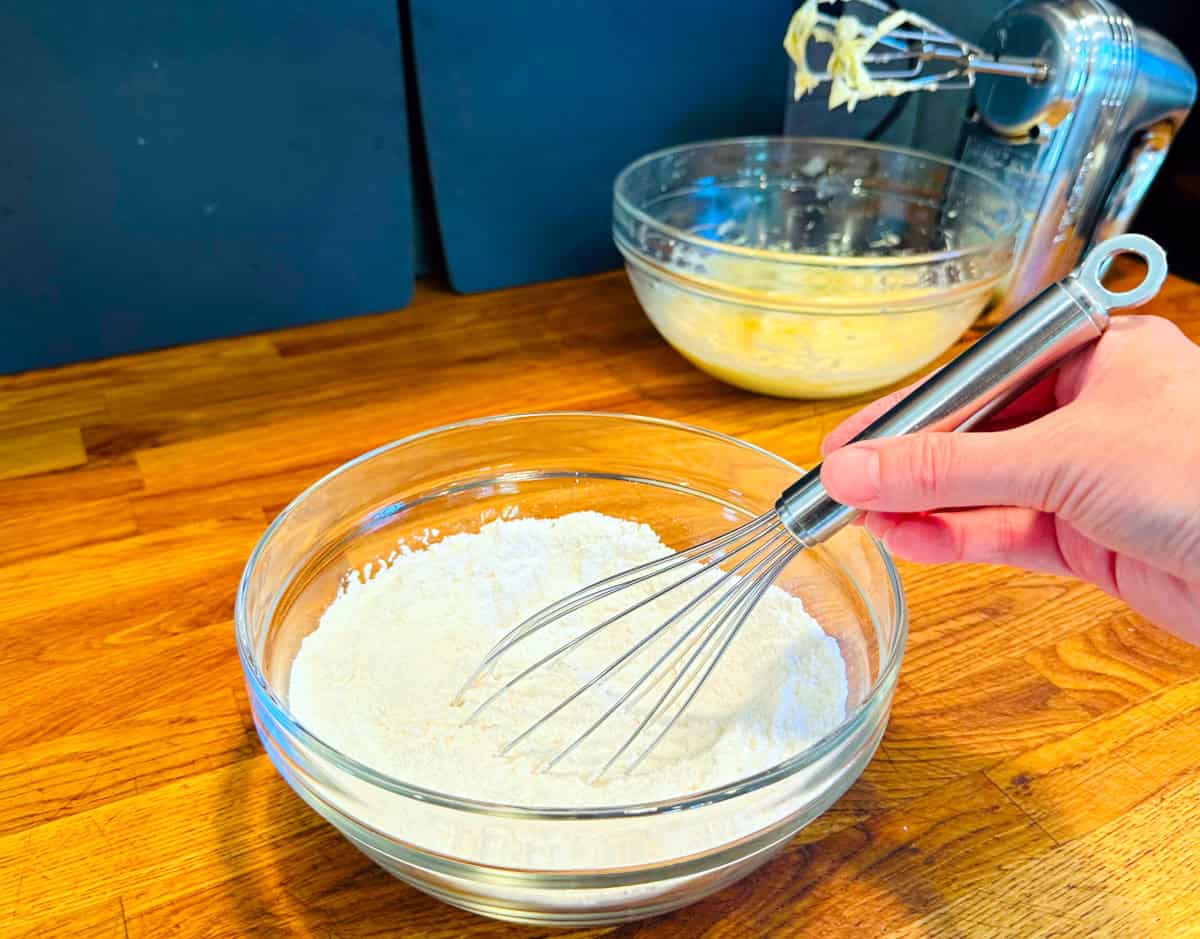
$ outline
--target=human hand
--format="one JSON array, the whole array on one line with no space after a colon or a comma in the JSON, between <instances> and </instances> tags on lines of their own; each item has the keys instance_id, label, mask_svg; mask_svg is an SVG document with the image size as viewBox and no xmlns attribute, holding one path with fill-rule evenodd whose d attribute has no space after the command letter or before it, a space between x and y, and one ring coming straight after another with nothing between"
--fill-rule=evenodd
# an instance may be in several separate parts
<instances>
[{"instance_id":1,"label":"human hand","mask_svg":"<svg viewBox=\"0 0 1200 939\"><path fill-rule=\"evenodd\" d=\"M825 440L822 480L831 497L865 511L865 525L897 555L917 562L983 562L1076 576L1119 598L1157 624L1192 643L1200 644L1200 349L1167 320L1151 316L1115 317L1105 335L979 428L965 433L927 433L842 446L910 390L911 386L876 402L838 426Z\"/></svg>"}]
</instances>

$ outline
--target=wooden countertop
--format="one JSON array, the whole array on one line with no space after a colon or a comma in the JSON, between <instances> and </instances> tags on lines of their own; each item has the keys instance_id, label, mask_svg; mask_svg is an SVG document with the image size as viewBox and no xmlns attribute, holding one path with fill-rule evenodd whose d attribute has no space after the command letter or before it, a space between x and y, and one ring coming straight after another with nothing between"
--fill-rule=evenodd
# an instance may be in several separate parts
<instances>
[{"instance_id":1,"label":"wooden countertop","mask_svg":"<svg viewBox=\"0 0 1200 939\"><path fill-rule=\"evenodd\" d=\"M638 412L694 422L751 440L801 463L813 462L822 435L865 400L809 403L774 400L732 390L688 366L651 330L619 274L470 297L424 286L406 311L0 379L0 929L0 935L116 937L369 936L548 936L552 931L508 927L448 908L380 872L297 799L271 768L250 723L233 637L233 597L242 564L271 517L311 480L369 448L434 424L501 411L574 408ZM1061 935L1179 936L1200 926L1200 651L1173 640L1091 587L1051 577L983 567L904 567L913 627L891 723L881 750L857 786L778 858L747 880L685 911L614 931L620 936ZM1153 307L1200 339L1200 287L1173 279Z\"/></svg>"}]
</instances>

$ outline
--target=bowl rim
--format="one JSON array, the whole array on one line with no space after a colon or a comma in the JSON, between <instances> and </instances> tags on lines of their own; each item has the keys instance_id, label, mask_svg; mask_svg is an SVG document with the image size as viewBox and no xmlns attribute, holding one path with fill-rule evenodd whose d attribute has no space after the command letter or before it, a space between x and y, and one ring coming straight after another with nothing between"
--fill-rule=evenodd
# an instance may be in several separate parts
<instances>
[{"instance_id":1,"label":"bowl rim","mask_svg":"<svg viewBox=\"0 0 1200 939\"><path fill-rule=\"evenodd\" d=\"M918 149L847 138L781 135L756 135L710 139L666 147L641 156L623 168L613 182L613 199L617 207L640 223L685 242L714 251L725 252L731 255L799 266L856 268L875 267L893 269L918 266L975 256L994 251L1007 240L1014 243L1021 221L1020 204L1010 190L988 174L958 161L945 158ZM1009 205L1009 218L999 234L983 245L916 254L872 256L840 256L756 248L731 244L691 233L656 219L632 203L622 190L631 174L651 162L672 154L731 145L778 145L783 143L832 145L848 150L870 150L917 158L946 167L974 178L994 190Z\"/></svg>"},{"instance_id":2,"label":"bowl rim","mask_svg":"<svg viewBox=\"0 0 1200 939\"><path fill-rule=\"evenodd\" d=\"M825 756L863 724L884 689L891 687L902 660L907 641L909 621L903 586L893 559L878 538L863 530L882 562L887 577L895 630L877 676L855 709L823 737L772 767L724 785L681 797L630 804L571 807L528 806L487 801L451 795L412 784L375 769L333 747L301 724L265 677L254 653L247 616L249 582L269 542L298 507L333 479L382 454L443 433L485 425L530 420L580 418L640 423L695 434L759 453L802 476L802 468L760 446L720 432L664 418L616 412L565 410L508 413L467 419L419 431L369 450L329 471L291 500L269 525L254 546L241 575L235 601L234 624L237 648L249 692L283 728L340 770L393 793L443 807L482 815L531 819L593 819L642 816L699 808L764 788ZM844 572L861 596L862 590L849 572Z\"/></svg>"}]
</instances>

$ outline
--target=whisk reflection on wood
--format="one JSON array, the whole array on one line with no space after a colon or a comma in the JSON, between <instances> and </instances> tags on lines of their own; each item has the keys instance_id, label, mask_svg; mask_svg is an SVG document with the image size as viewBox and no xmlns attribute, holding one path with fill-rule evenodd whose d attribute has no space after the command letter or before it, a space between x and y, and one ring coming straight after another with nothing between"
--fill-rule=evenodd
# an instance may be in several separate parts
<instances>
[{"instance_id":1,"label":"whisk reflection on wood","mask_svg":"<svg viewBox=\"0 0 1200 939\"><path fill-rule=\"evenodd\" d=\"M610 680L660 640L674 639L626 689L576 736L547 761L543 769L555 767L595 735L599 729L663 681L667 684L635 727L600 765L593 778L603 777L642 741L625 772L635 770L681 720L764 594L800 551L826 541L852 520L858 512L831 499L823 489L818 465L782 494L773 510L727 533L599 581L545 607L510 631L488 654L459 691L455 703L508 653L548 626L566 624L576 632L499 686L466 719L470 721L564 654L676 589L692 594L669 618L657 625L500 749L507 754L531 738L588 692ZM1161 248L1145 236L1126 234L1096 245L1077 269L965 351L859 434L855 442L929 430L965 430L997 411L1070 354L1099 338L1107 327L1111 310L1140 306L1156 295L1166 277L1166 260ZM1118 294L1104 287L1100 279L1112 258L1121 252L1139 256L1147 266L1140 285ZM583 612L597 601L628 591L633 600L619 612L589 624ZM646 582L682 573L643 596Z\"/></svg>"}]
</instances>

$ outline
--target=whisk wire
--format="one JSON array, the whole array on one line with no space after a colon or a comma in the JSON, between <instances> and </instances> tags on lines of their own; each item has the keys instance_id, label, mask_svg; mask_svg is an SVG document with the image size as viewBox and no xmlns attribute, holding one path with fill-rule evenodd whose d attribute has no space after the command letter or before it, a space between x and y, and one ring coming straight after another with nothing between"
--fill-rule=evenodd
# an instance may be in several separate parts
<instances>
[{"instance_id":1,"label":"whisk wire","mask_svg":"<svg viewBox=\"0 0 1200 939\"><path fill-rule=\"evenodd\" d=\"M623 590L691 562L707 558L712 563L739 552L740 548L724 551L725 547L748 536L754 538L767 529L772 517L768 514L756 518L728 532L681 551L650 561L595 582L546 606L507 632L486 654L480 664L461 686L452 703L460 704L467 689L471 688L497 658L519 642L548 625L618 591Z\"/></svg>"},{"instance_id":2,"label":"whisk wire","mask_svg":"<svg viewBox=\"0 0 1200 939\"><path fill-rule=\"evenodd\" d=\"M673 590L711 571L711 565L705 565L618 612L554 649L512 677L474 709L464 723L468 723L497 699L530 674L561 655L575 648L592 636L639 609L643 608ZM721 554L718 559L733 558L769 534L769 529L764 528L753 534L736 547ZM661 575L677 565L671 565L654 574L631 581L620 588L613 588L610 593ZM539 623L539 629L586 605L585 603ZM532 632L518 636L495 655L493 659L527 636ZM459 692L459 698L472 683L473 679L467 682ZM535 618L542 617L540 612Z\"/></svg>"},{"instance_id":3,"label":"whisk wire","mask_svg":"<svg viewBox=\"0 0 1200 939\"><path fill-rule=\"evenodd\" d=\"M682 705L650 743L627 769L626 773L633 773L673 728L695 698L767 589L783 569L800 550L800 545L794 544L783 544L764 565L765 570L744 580L751 585L725 613L688 660L648 714L596 776L602 777L643 733L657 715L666 709L668 700L684 676L693 674L692 669L712 639L719 635L726 622L732 620L733 624L714 656L700 674L699 679L692 684ZM689 687L685 685L680 688L680 694Z\"/></svg>"},{"instance_id":4,"label":"whisk wire","mask_svg":"<svg viewBox=\"0 0 1200 939\"><path fill-rule=\"evenodd\" d=\"M700 593L564 699L501 749L500 754L505 755L530 736L572 703L639 653L730 579L737 577L740 572L773 543L781 537L790 537L781 529L778 533L727 571L712 585ZM521 677L542 666L540 662L529 668L481 705L480 710L505 691ZM598 627L594 627L582 636L568 642L564 648L572 647L588 635L592 634L625 614L627 610ZM707 565L685 579L712 571ZM546 768L558 761L566 752L560 752ZM674 588L677 584L658 592L656 597ZM557 649L550 657L559 654Z\"/></svg>"},{"instance_id":5,"label":"whisk wire","mask_svg":"<svg viewBox=\"0 0 1200 939\"><path fill-rule=\"evenodd\" d=\"M708 572L705 568L690 573L643 599L627 607L557 647L521 671L506 682L479 705L475 709L467 720L469 722L515 685L533 672L569 651L577 647L589 638L686 583Z\"/></svg>"},{"instance_id":6,"label":"whisk wire","mask_svg":"<svg viewBox=\"0 0 1200 939\"><path fill-rule=\"evenodd\" d=\"M660 674L660 670L665 663L674 658L681 648L716 615L724 608L733 596L743 589L751 574L736 581L684 632L659 657L607 710L545 765L546 770L551 769L583 743L621 707L627 703L652 677ZM777 545L781 539L791 537L781 531L746 560L751 560L772 545ZM694 607L703 595L688 605ZM721 582L726 581L735 571L722 578ZM705 593L712 593L718 584ZM607 764L599 775L608 769Z\"/></svg>"},{"instance_id":7,"label":"whisk wire","mask_svg":"<svg viewBox=\"0 0 1200 939\"><path fill-rule=\"evenodd\" d=\"M497 688L465 718L468 723L529 676L613 624L701 576L714 575L713 583L705 585L678 609L504 745L499 752L506 755L593 688L619 670L698 609L694 622L681 624L681 632L641 675L564 747L557 750L539 769L545 772L564 760L631 701L639 701L665 680L668 685L593 779L604 776L637 742L658 731L626 772L634 771L682 717L767 588L803 547L775 512L768 512L718 537L593 583L538 611L505 634L461 688L455 702L460 704L464 694L496 660L532 634L599 600L691 564L696 568L555 646ZM665 725L657 731L656 722L665 718Z\"/></svg>"}]
</instances>

